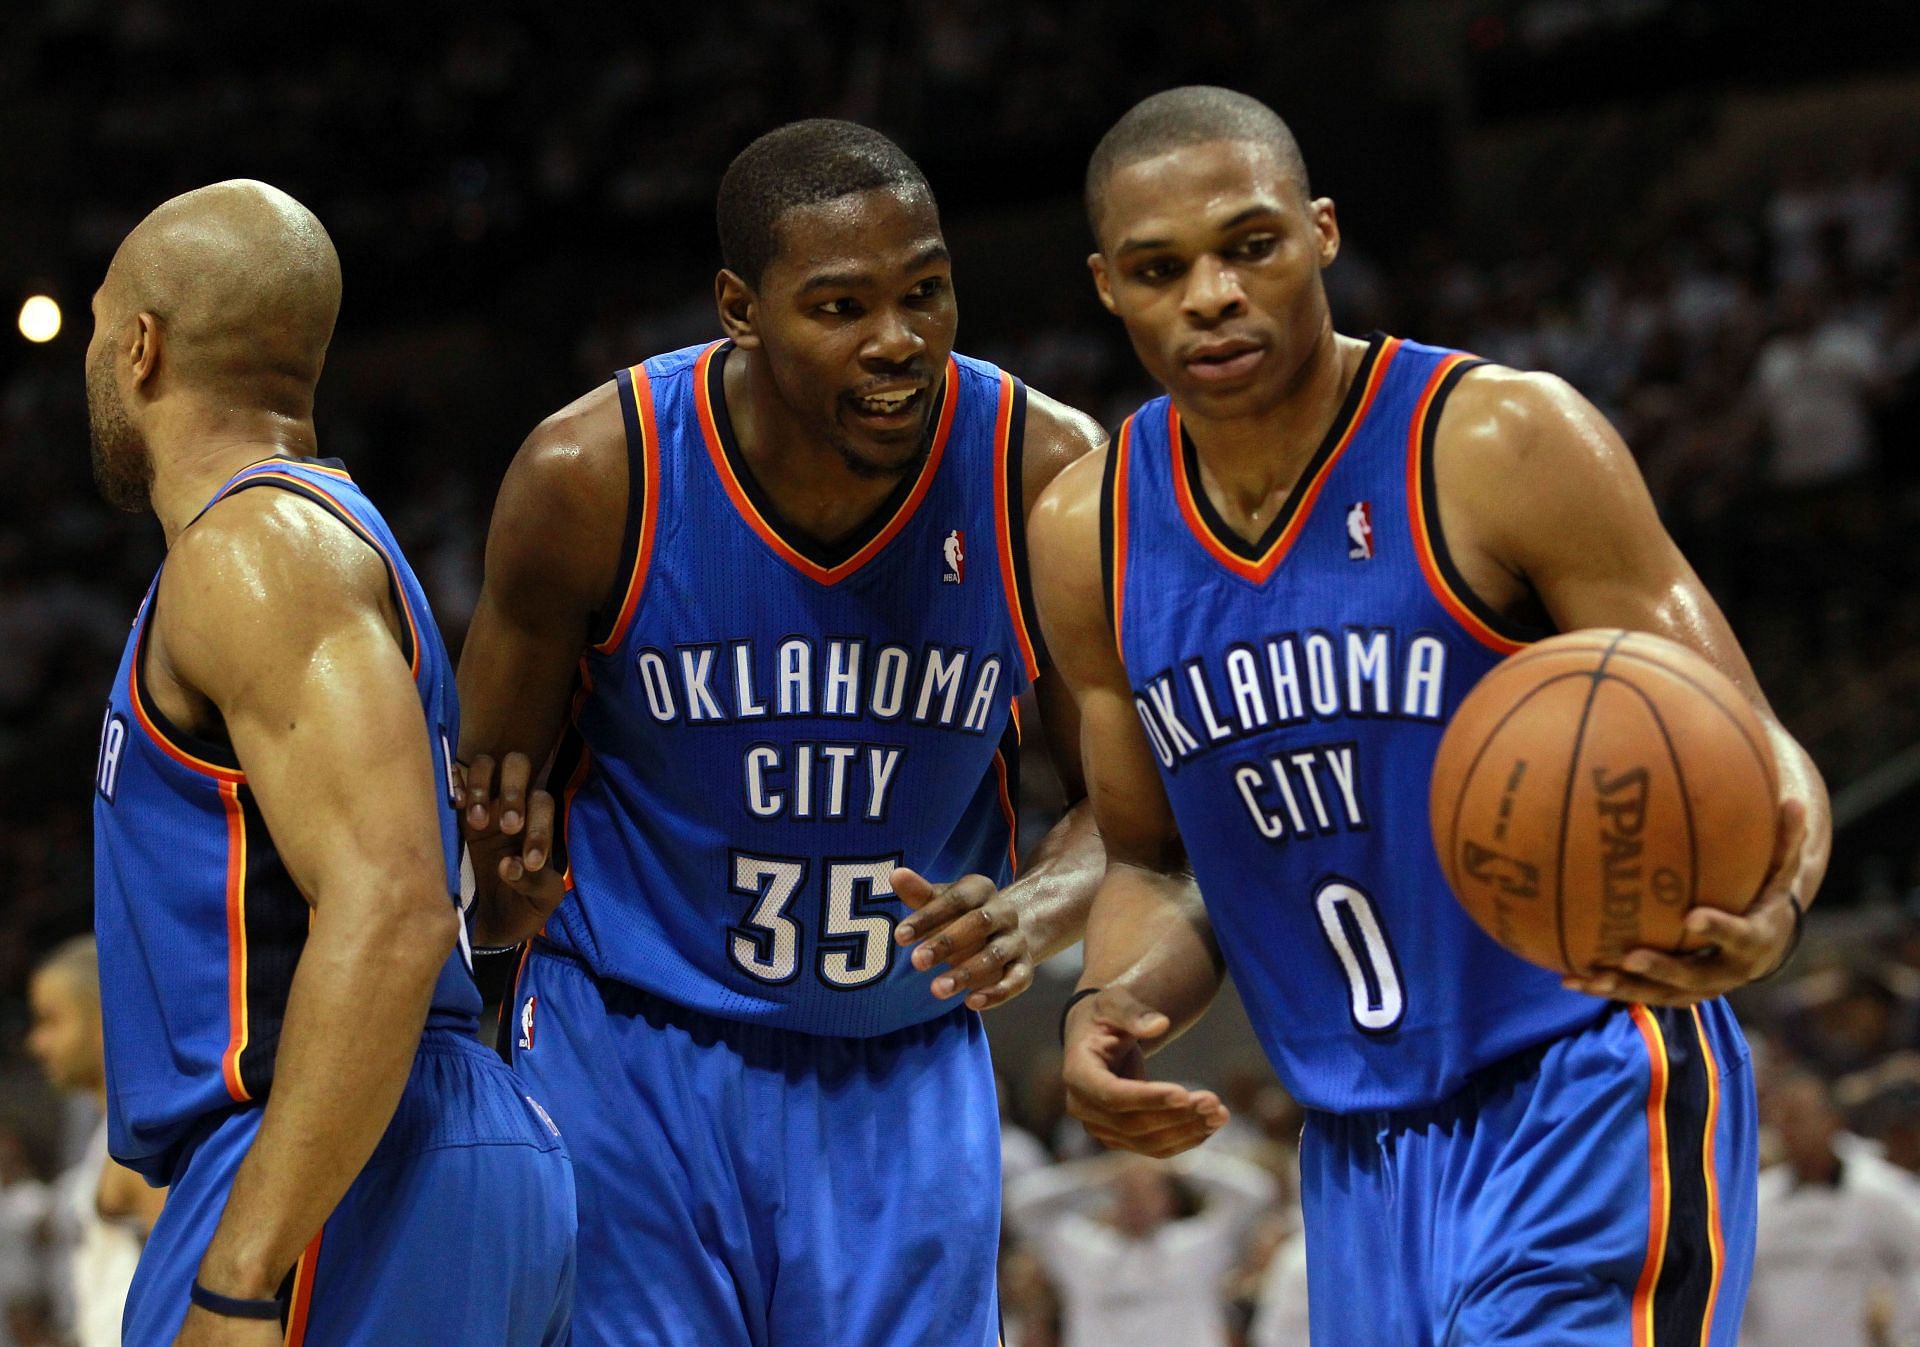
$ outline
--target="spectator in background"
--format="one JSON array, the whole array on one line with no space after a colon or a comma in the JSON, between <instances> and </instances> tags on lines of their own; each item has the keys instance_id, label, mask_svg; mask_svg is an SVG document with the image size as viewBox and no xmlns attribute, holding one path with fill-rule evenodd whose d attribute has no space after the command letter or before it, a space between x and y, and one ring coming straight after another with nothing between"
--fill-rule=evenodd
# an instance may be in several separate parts
<instances>
[{"instance_id":1,"label":"spectator in background","mask_svg":"<svg viewBox=\"0 0 1920 1347\"><path fill-rule=\"evenodd\" d=\"M1762 1174L1759 1186L1756 1262L1742 1335L1742 1347L1911 1347L1920 1341L1920 1191L1912 1177L1877 1156L1856 1138L1846 1138L1826 1083L1808 1072L1783 1075L1770 1091L1768 1111L1785 1159Z\"/></svg>"},{"instance_id":2,"label":"spectator in background","mask_svg":"<svg viewBox=\"0 0 1920 1347\"><path fill-rule=\"evenodd\" d=\"M50 1317L46 1306L45 1227L52 1196L48 1186L36 1178L21 1136L4 1119L0 1119L0 1347L29 1347L39 1341Z\"/></svg>"},{"instance_id":3,"label":"spectator in background","mask_svg":"<svg viewBox=\"0 0 1920 1347\"><path fill-rule=\"evenodd\" d=\"M1775 487L1792 490L1831 486L1862 477L1872 465L1871 407L1884 382L1873 334L1831 310L1824 295L1812 286L1795 286L1782 297L1779 330L1760 350L1753 373L1754 387L1766 418L1770 439L1768 478Z\"/></svg>"},{"instance_id":4,"label":"spectator in background","mask_svg":"<svg viewBox=\"0 0 1920 1347\"><path fill-rule=\"evenodd\" d=\"M80 1161L59 1179L51 1223L66 1282L63 1294L77 1347L117 1347L128 1289L147 1234L158 1215L165 1194L107 1157L105 1083L97 953L93 937L78 937L58 946L38 968L30 984L32 1024L26 1044L52 1084L61 1090L85 1095L99 1110L100 1120Z\"/></svg>"},{"instance_id":5,"label":"spectator in background","mask_svg":"<svg viewBox=\"0 0 1920 1347\"><path fill-rule=\"evenodd\" d=\"M1274 1179L1252 1162L1200 1149L1171 1163L1118 1154L1061 1164L1029 1175L1008 1188L1005 1219L1050 1274L1061 1302L1064 1347L1229 1347L1222 1283L1239 1260L1247 1230L1278 1191Z\"/></svg>"}]
</instances>

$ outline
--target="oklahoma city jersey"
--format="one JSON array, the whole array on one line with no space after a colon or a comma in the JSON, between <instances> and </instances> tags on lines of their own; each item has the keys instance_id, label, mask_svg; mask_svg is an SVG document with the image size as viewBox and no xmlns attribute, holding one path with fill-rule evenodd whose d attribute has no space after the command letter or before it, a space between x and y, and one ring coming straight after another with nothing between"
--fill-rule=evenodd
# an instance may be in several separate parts
<instances>
[{"instance_id":1,"label":"oklahoma city jersey","mask_svg":"<svg viewBox=\"0 0 1920 1347\"><path fill-rule=\"evenodd\" d=\"M1244 543L1219 520L1200 483L1198 462L1168 398L1150 401L1128 421L1109 456L1103 519L1109 604L1133 695L1232 977L1283 1083L1308 1107L1341 1113L1429 1105L1454 1092L1474 1070L1594 1019L1607 1004L1562 990L1556 975L1516 959L1479 931L1449 893L1429 836L1428 785L1439 740L1460 699L1521 635L1479 607L1454 572L1437 529L1431 444L1444 398L1474 361L1459 353L1376 336L1354 378L1348 399L1282 512L1256 546Z\"/></svg>"},{"instance_id":2,"label":"oklahoma city jersey","mask_svg":"<svg viewBox=\"0 0 1920 1347\"><path fill-rule=\"evenodd\" d=\"M892 938L906 908L890 894L889 872L905 864L937 883L977 871L1003 885L1011 878L1016 727L1012 702L1037 669L1025 595L1019 461L1025 390L1007 374L962 356L949 359L925 466L901 483L847 555L827 555L785 535L734 446L721 380L729 345L718 343L659 356L616 376L631 460L624 598L582 660L573 727L551 777L565 786L562 837L568 894L544 934L595 972L699 1011L806 1033L850 1037L878 1036L947 1012Z\"/></svg>"},{"instance_id":3,"label":"oklahoma city jersey","mask_svg":"<svg viewBox=\"0 0 1920 1347\"><path fill-rule=\"evenodd\" d=\"M137 615L116 676L103 728L95 784L95 916L102 984L110 1150L115 1158L157 1183L168 1183L175 1156L204 1129L233 1109L263 1105L268 1094L291 981L308 933L310 910L278 856L233 749L196 737L173 726L151 701L143 681L142 653L160 584L157 574ZM422 590L377 511L334 460L276 459L244 469L227 483L208 506L237 491L264 487L290 491L327 510L382 556L407 630L404 653L413 669L438 781L448 782L458 715L453 673ZM481 1000L458 949L440 971L427 1026L475 1034ZM449 894L458 893L460 840L449 787L442 799L440 825Z\"/></svg>"}]
</instances>

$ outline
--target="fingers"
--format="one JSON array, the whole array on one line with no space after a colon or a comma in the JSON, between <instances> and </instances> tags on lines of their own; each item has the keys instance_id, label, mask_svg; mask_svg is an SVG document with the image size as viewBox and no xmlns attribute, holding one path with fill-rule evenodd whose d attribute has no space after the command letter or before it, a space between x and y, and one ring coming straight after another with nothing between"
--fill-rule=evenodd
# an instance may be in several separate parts
<instances>
[{"instance_id":1,"label":"fingers","mask_svg":"<svg viewBox=\"0 0 1920 1347\"><path fill-rule=\"evenodd\" d=\"M1795 798L1782 802L1776 834L1775 851L1763 893L1788 889L1797 881L1802 865L1802 854L1807 834L1807 818L1805 803Z\"/></svg>"},{"instance_id":2,"label":"fingers","mask_svg":"<svg viewBox=\"0 0 1920 1347\"><path fill-rule=\"evenodd\" d=\"M957 918L924 941L912 952L911 963L916 970L925 971L942 963L955 964L970 958L983 948L996 936L1017 929L1017 917L1010 904L990 902ZM925 930L925 926L917 924L917 929Z\"/></svg>"},{"instance_id":3,"label":"fingers","mask_svg":"<svg viewBox=\"0 0 1920 1347\"><path fill-rule=\"evenodd\" d=\"M1087 1132L1104 1146L1161 1159L1177 1155L1202 1143L1223 1125L1196 1118L1178 1121L1165 1127L1142 1133L1127 1133L1085 1123Z\"/></svg>"},{"instance_id":4,"label":"fingers","mask_svg":"<svg viewBox=\"0 0 1920 1347\"><path fill-rule=\"evenodd\" d=\"M1093 1023L1138 1040L1151 1041L1166 1033L1171 1025L1167 1016L1140 1001L1124 987L1105 988L1096 996L1089 998L1089 1014Z\"/></svg>"},{"instance_id":5,"label":"fingers","mask_svg":"<svg viewBox=\"0 0 1920 1347\"><path fill-rule=\"evenodd\" d=\"M556 806L552 795L548 791L535 789L528 803L526 831L522 847L522 855L526 868L531 871L541 871L552 853L552 837L555 821Z\"/></svg>"},{"instance_id":6,"label":"fingers","mask_svg":"<svg viewBox=\"0 0 1920 1347\"><path fill-rule=\"evenodd\" d=\"M923 936L939 932L945 927L987 905L997 892L993 882L982 875L970 874L948 884L933 885L912 870L901 868L892 872L895 894L914 911L896 927L895 940L903 945ZM922 968L946 961L948 956L943 953L929 963L915 965Z\"/></svg>"},{"instance_id":7,"label":"fingers","mask_svg":"<svg viewBox=\"0 0 1920 1347\"><path fill-rule=\"evenodd\" d=\"M999 1006L1030 989L1034 981L1033 965L1024 958L1008 964L1003 975L992 986L968 996L966 1005L976 1011L985 1011Z\"/></svg>"},{"instance_id":8,"label":"fingers","mask_svg":"<svg viewBox=\"0 0 1920 1347\"><path fill-rule=\"evenodd\" d=\"M495 762L491 755L480 754L466 767L465 776L463 824L469 833L477 834L488 830L491 818L491 802L495 771Z\"/></svg>"},{"instance_id":9,"label":"fingers","mask_svg":"<svg viewBox=\"0 0 1920 1347\"><path fill-rule=\"evenodd\" d=\"M526 799L532 776L532 764L527 754L510 751L500 765L496 792L500 832L512 836L519 832L525 819Z\"/></svg>"}]
</instances>

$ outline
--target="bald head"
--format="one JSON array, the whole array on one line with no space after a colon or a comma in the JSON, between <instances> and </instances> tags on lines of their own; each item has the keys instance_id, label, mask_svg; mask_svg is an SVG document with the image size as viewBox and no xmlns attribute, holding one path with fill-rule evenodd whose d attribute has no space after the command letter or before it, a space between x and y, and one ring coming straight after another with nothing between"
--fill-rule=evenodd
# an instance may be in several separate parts
<instances>
[{"instance_id":1,"label":"bald head","mask_svg":"<svg viewBox=\"0 0 1920 1347\"><path fill-rule=\"evenodd\" d=\"M340 265L330 238L315 216L291 196L263 182L235 180L198 189L165 201L131 232L116 253L101 291L102 319L117 322L148 312L157 320L167 356L164 377L278 409L290 396L311 399L338 311L341 289Z\"/></svg>"},{"instance_id":2,"label":"bald head","mask_svg":"<svg viewBox=\"0 0 1920 1347\"><path fill-rule=\"evenodd\" d=\"M1311 196L1305 162L1289 126L1265 104L1247 95L1216 86L1186 86L1150 96L1125 113L1100 141L1090 160L1085 183L1085 202L1092 231L1100 237L1106 187L1114 174L1129 165L1193 145L1222 141L1249 143L1268 148L1301 190L1303 200Z\"/></svg>"}]
</instances>

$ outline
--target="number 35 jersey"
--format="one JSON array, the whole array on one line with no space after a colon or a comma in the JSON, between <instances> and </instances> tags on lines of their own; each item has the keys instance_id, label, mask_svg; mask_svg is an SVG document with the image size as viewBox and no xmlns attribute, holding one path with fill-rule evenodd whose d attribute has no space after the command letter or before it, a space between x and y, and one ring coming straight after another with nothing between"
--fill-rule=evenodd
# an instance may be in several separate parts
<instances>
[{"instance_id":1,"label":"number 35 jersey","mask_svg":"<svg viewBox=\"0 0 1920 1347\"><path fill-rule=\"evenodd\" d=\"M1014 700L1038 669L1026 593L1019 465L1025 389L992 366L953 356L939 386L928 454L841 553L830 555L791 535L753 481L734 442L721 383L727 342L663 355L615 376L627 430L631 491L622 599L582 658L573 722L549 778L563 798L558 858L569 891L544 934L595 972L705 1013L821 1035L866 1038L948 1012L892 935L906 908L891 892L890 871L903 864L937 883L977 871L1002 885L1011 880L1018 723Z\"/></svg>"},{"instance_id":2,"label":"number 35 jersey","mask_svg":"<svg viewBox=\"0 0 1920 1347\"><path fill-rule=\"evenodd\" d=\"M1427 1106L1456 1091L1474 1070L1593 1019L1603 1003L1562 990L1556 976L1513 957L1477 929L1449 893L1429 836L1428 785L1441 733L1463 696L1524 635L1481 608L1451 570L1433 506L1432 437L1444 399L1474 361L1458 353L1375 336L1333 426L1265 537L1249 545L1221 522L1201 486L1196 454L1167 398L1147 403L1128 421L1109 456L1103 527L1109 606L1133 695L1231 975L1282 1082L1308 1107L1340 1112Z\"/></svg>"}]
</instances>

